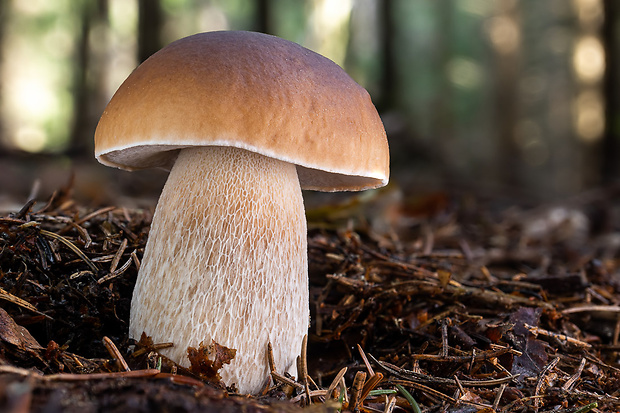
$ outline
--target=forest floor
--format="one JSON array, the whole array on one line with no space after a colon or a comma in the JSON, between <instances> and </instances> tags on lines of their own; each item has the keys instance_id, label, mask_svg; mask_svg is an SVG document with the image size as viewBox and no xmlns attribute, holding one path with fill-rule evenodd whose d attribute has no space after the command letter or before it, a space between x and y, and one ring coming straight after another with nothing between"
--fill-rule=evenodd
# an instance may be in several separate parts
<instances>
[{"instance_id":1,"label":"forest floor","mask_svg":"<svg viewBox=\"0 0 620 413\"><path fill-rule=\"evenodd\" d=\"M151 211L118 207L86 208L74 200L68 187L46 200L26 204L21 210L0 217L0 412L24 412L167 411L296 411L302 408L318 411L415 412L620 412L620 217L618 188L596 190L562 203L531 208L499 207L471 196L436 193L413 200L397 201L388 190L368 199L361 196L340 204L308 210L311 321L306 352L300 352L303 375L295 379L275 369L269 386L258 396L239 395L197 366L214 361L200 353L191 369L180 368L157 354L162 345L143 338L138 344L127 337L131 295L151 221Z\"/></svg>"}]
</instances>

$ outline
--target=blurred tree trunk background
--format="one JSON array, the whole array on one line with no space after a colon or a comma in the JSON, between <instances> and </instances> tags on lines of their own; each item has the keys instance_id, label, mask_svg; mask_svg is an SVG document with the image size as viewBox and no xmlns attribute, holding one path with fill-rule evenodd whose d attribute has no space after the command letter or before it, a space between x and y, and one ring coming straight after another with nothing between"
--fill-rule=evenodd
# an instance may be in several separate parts
<instances>
[{"instance_id":1,"label":"blurred tree trunk background","mask_svg":"<svg viewBox=\"0 0 620 413\"><path fill-rule=\"evenodd\" d=\"M573 194L598 185L617 183L619 176L620 130L618 68L620 7L617 0L505 0L312 0L293 2L286 0L78 0L71 2L0 2L0 156L8 161L17 154L92 160L92 137L98 119L109 97L133 68L164 45L180 37L207 30L255 30L287 38L323 54L342 66L370 92L383 118L392 150L393 178L404 188L426 185L462 185L488 191L502 191L542 198Z\"/></svg>"},{"instance_id":2,"label":"blurred tree trunk background","mask_svg":"<svg viewBox=\"0 0 620 413\"><path fill-rule=\"evenodd\" d=\"M6 24L7 6L8 0L0 0L0 57L3 56L4 33ZM4 126L3 117L0 111L0 156L6 156L6 146L2 144L3 140L2 138L6 133ZM0 64L0 110L3 106L3 98L4 94L3 91L4 90L3 83L3 66L4 65Z\"/></svg>"},{"instance_id":3,"label":"blurred tree trunk background","mask_svg":"<svg viewBox=\"0 0 620 413\"><path fill-rule=\"evenodd\" d=\"M161 36L163 25L163 12L159 0L139 0L138 5L138 60L140 63L159 50L163 46Z\"/></svg>"},{"instance_id":4,"label":"blurred tree trunk background","mask_svg":"<svg viewBox=\"0 0 620 413\"><path fill-rule=\"evenodd\" d=\"M257 0L256 23L254 30L263 33L272 34L271 23L271 2L268 0Z\"/></svg>"},{"instance_id":5,"label":"blurred tree trunk background","mask_svg":"<svg viewBox=\"0 0 620 413\"><path fill-rule=\"evenodd\" d=\"M74 80L72 93L74 98L75 106L71 132L70 143L65 150L70 156L90 156L93 148L92 141L90 134L92 130L92 125L96 123L100 115L101 105L106 99L102 88L104 75L103 56L99 55L91 47L92 38L98 30L104 30L108 25L108 0L96 0L91 2L87 1L81 4L78 34L76 41L75 55L73 59Z\"/></svg>"},{"instance_id":6,"label":"blurred tree trunk background","mask_svg":"<svg viewBox=\"0 0 620 413\"><path fill-rule=\"evenodd\" d=\"M613 0L605 0L605 19L603 24L602 37L605 48L606 64L605 78L603 86L605 106L606 131L601 155L601 173L604 183L611 183L620 176L619 160L620 146L620 84L619 80L620 70L620 2Z\"/></svg>"}]
</instances>

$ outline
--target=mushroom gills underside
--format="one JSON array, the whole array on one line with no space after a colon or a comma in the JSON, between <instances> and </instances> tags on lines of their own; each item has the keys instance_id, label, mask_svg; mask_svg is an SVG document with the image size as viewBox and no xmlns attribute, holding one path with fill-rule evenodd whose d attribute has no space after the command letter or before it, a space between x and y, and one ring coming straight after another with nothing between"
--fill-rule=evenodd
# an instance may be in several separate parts
<instances>
[{"instance_id":1,"label":"mushroom gills underside","mask_svg":"<svg viewBox=\"0 0 620 413\"><path fill-rule=\"evenodd\" d=\"M256 393L268 381L267 342L272 342L277 369L296 374L295 360L308 327L307 229L302 196L295 165L270 158L241 149L224 147L203 147L182 150L169 176L157 205L132 300L129 336L138 339L143 331L156 342L173 342L175 346L161 353L184 366L188 365L187 348L210 343L214 340L221 345L237 350L235 358L219 372L227 386L235 382L240 393Z\"/></svg>"}]
</instances>

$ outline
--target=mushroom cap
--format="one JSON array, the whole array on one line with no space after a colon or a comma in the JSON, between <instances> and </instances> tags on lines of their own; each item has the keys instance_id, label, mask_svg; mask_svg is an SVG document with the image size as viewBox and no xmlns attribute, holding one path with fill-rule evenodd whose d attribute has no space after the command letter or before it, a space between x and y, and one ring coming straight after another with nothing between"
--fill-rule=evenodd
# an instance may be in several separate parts
<instances>
[{"instance_id":1,"label":"mushroom cap","mask_svg":"<svg viewBox=\"0 0 620 413\"><path fill-rule=\"evenodd\" d=\"M196 34L173 42L147 59L121 85L105 109L95 132L95 157L103 164L129 170L157 167L171 168L181 148L200 146L230 146L244 149L297 165L301 188L326 191L359 190L384 186L389 178L389 153L385 130L367 91L350 78L345 71L332 61L295 43L269 35L251 32L223 31Z\"/></svg>"}]
</instances>

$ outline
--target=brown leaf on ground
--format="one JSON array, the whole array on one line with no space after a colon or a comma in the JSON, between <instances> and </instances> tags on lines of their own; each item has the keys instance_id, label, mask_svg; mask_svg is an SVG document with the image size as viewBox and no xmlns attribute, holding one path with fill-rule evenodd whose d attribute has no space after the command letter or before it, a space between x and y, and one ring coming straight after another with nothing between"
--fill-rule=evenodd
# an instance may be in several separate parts
<instances>
[{"instance_id":1,"label":"brown leaf on ground","mask_svg":"<svg viewBox=\"0 0 620 413\"><path fill-rule=\"evenodd\" d=\"M225 364L229 364L236 354L236 350L225 347L212 340L211 344L205 345L201 342L198 349L189 346L187 351L189 360L191 365L190 371L203 379L212 383L220 383L221 379L219 371Z\"/></svg>"},{"instance_id":2,"label":"brown leaf on ground","mask_svg":"<svg viewBox=\"0 0 620 413\"><path fill-rule=\"evenodd\" d=\"M13 319L4 309L0 308L0 340L15 346L24 351L42 349L42 346L32 336L27 329L15 323Z\"/></svg>"},{"instance_id":3,"label":"brown leaf on ground","mask_svg":"<svg viewBox=\"0 0 620 413\"><path fill-rule=\"evenodd\" d=\"M143 332L139 340L136 344L137 348L151 348L154 346L154 342L150 336Z\"/></svg>"}]
</instances>

